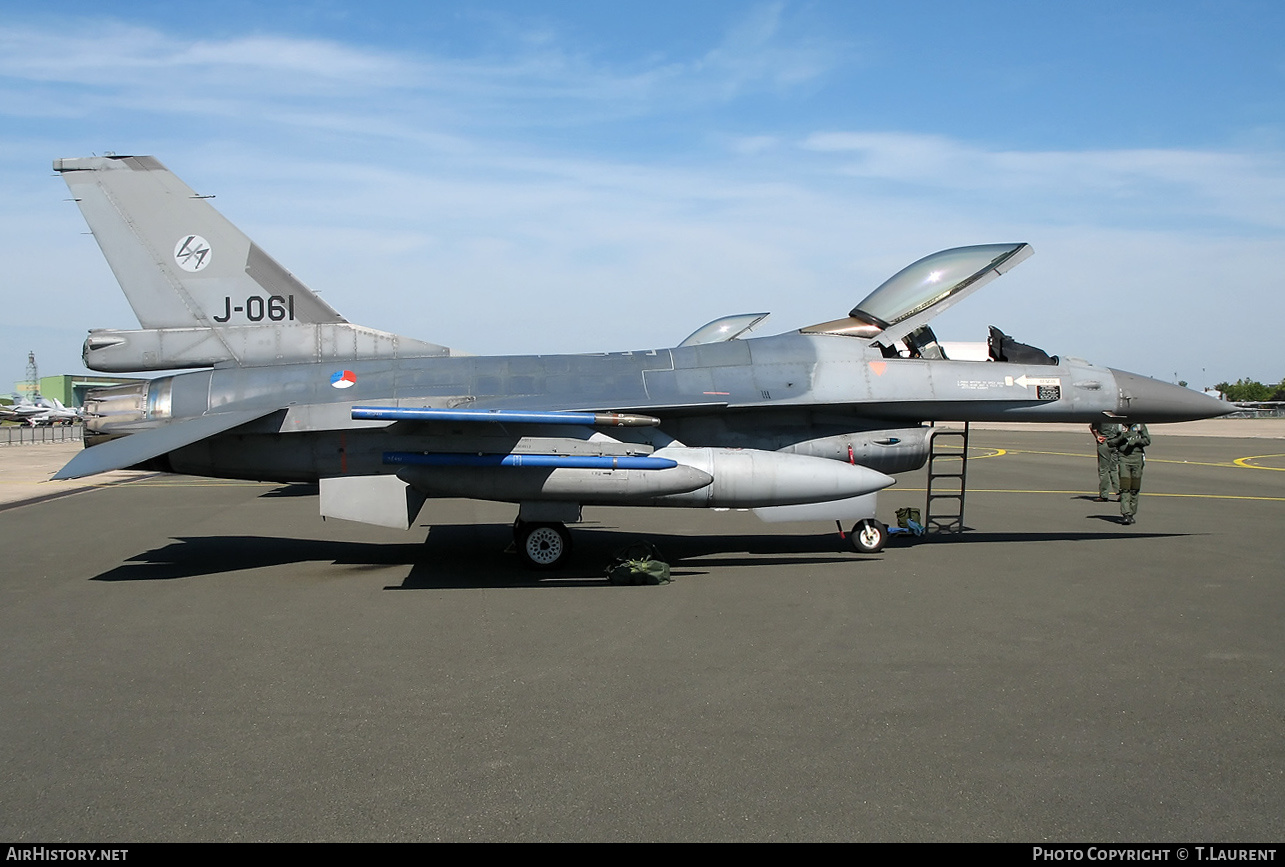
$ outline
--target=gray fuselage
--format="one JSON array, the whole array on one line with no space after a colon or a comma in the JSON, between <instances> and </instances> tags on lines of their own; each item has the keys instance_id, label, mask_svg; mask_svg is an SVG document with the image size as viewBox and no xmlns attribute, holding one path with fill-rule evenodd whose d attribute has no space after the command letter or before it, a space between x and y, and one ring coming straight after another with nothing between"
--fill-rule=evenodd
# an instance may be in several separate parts
<instances>
[{"instance_id":1,"label":"gray fuselage","mask_svg":"<svg viewBox=\"0 0 1285 867\"><path fill-rule=\"evenodd\" d=\"M1126 394L1115 371L1070 358L1053 365L884 357L878 349L850 337L796 333L671 349L592 355L403 358L258 367L226 367L151 380L135 412L103 415L89 426L96 434L117 435L213 413L249 410L279 411L232 431L170 453L168 469L200 475L306 482L329 475L390 472L380 457L388 449L469 452L518 442L534 433L520 425L406 424L352 420L354 405L419 407L644 411L661 418L660 428L611 432L614 438L653 448L669 444L781 450L857 462L885 473L920 467L924 454L922 436L908 435L924 420L1093 422L1106 414L1149 421L1171 421L1207 415L1207 407L1186 407L1184 389L1124 373L1139 395ZM332 378L348 370L349 387L335 388ZM539 435L574 435L542 428Z\"/></svg>"}]
</instances>

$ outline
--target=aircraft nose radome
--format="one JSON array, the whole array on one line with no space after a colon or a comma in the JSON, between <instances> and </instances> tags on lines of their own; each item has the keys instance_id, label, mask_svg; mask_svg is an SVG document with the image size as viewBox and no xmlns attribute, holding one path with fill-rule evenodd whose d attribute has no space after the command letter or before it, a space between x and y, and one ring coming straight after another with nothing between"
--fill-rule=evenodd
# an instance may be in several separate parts
<instances>
[{"instance_id":1,"label":"aircraft nose radome","mask_svg":"<svg viewBox=\"0 0 1285 867\"><path fill-rule=\"evenodd\" d=\"M1112 369L1119 393L1116 413L1133 421L1150 422L1177 422L1216 417L1236 411L1236 406L1191 389L1124 371Z\"/></svg>"}]
</instances>

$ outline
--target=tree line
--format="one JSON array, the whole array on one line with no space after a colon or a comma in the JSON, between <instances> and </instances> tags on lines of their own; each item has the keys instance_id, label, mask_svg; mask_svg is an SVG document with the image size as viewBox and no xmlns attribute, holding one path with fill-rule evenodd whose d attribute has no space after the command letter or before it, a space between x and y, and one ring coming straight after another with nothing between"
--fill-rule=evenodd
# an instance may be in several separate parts
<instances>
[{"instance_id":1,"label":"tree line","mask_svg":"<svg viewBox=\"0 0 1285 867\"><path fill-rule=\"evenodd\" d=\"M1278 383L1267 385L1254 380L1240 379L1235 383L1220 382L1215 387L1228 401L1239 402L1285 401L1285 379Z\"/></svg>"}]
</instances>

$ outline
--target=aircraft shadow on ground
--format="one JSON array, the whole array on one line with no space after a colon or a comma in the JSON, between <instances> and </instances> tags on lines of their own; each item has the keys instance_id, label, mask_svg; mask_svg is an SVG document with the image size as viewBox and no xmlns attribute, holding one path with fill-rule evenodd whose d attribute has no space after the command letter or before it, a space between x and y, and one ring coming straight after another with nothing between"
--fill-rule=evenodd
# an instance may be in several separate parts
<instances>
[{"instance_id":1,"label":"aircraft shadow on ground","mask_svg":"<svg viewBox=\"0 0 1285 867\"><path fill-rule=\"evenodd\" d=\"M178 537L168 544L143 553L90 579L104 582L171 580L222 575L242 571L306 563L365 571L387 567L409 567L401 582L386 589L451 589L497 587L607 586L604 569L617 551L644 537L657 546L672 566L675 578L699 576L724 567L787 567L849 563L855 567L899 554L898 549L925 544L976 544L1152 538L1185 535L1116 530L1099 532L978 532L936 536L928 540L893 541L883 555L861 556L849 551L835 533L803 535L688 535L631 532L605 528L580 528L573 533L575 549L568 567L543 573L523 569L516 554L509 550L512 528L503 524L441 525L432 528L424 543L385 543L256 536Z\"/></svg>"},{"instance_id":2,"label":"aircraft shadow on ground","mask_svg":"<svg viewBox=\"0 0 1285 867\"><path fill-rule=\"evenodd\" d=\"M836 534L785 536L728 535L712 536L687 536L594 529L575 530L572 561L567 568L542 573L523 569L516 554L508 550L512 537L510 525L445 525L432 528L424 543L380 543L241 535L173 538L169 544L142 553L92 578L98 581L150 581L202 577L309 562L354 568L407 566L411 569L397 589L465 588L499 586L606 585L604 568L618 550L643 537L655 543L671 563L675 577L698 575L713 567L757 565L774 567L860 561L855 554L843 550Z\"/></svg>"},{"instance_id":3,"label":"aircraft shadow on ground","mask_svg":"<svg viewBox=\"0 0 1285 867\"><path fill-rule=\"evenodd\" d=\"M282 484L260 495L260 499L277 498L310 497L319 496L319 488L318 484L300 483Z\"/></svg>"},{"instance_id":4,"label":"aircraft shadow on ground","mask_svg":"<svg viewBox=\"0 0 1285 867\"><path fill-rule=\"evenodd\" d=\"M1121 529L1111 531L1089 532L1060 531L1056 532L983 532L970 530L962 534L942 535L920 542L931 544L983 544L1006 543L1050 542L1059 541L1084 542L1130 539L1183 537L1193 534L1183 533L1141 532L1136 529ZM1108 520L1114 524L1119 524L1118 518L1113 518Z\"/></svg>"}]
</instances>

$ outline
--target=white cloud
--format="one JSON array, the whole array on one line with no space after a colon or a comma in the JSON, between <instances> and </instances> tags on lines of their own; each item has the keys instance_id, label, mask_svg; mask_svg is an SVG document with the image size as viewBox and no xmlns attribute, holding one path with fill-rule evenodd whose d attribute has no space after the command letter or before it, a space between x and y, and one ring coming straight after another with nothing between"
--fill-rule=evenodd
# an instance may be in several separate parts
<instances>
[{"instance_id":1,"label":"white cloud","mask_svg":"<svg viewBox=\"0 0 1285 867\"><path fill-rule=\"evenodd\" d=\"M1278 152L1197 151L1188 149L1133 149L1070 151L1029 151L993 150L940 136L874 132L831 132L813 134L800 143L804 150L835 157L834 170L850 177L911 185L938 193L949 191L975 194L1007 206L1016 199L1042 203L1045 218L1054 218L1060 209L1074 221L1083 218L1086 209L1096 209L1110 222L1110 211L1122 208L1131 222L1173 221L1177 217L1215 218L1231 225L1274 231L1285 228L1285 158Z\"/></svg>"},{"instance_id":2,"label":"white cloud","mask_svg":"<svg viewBox=\"0 0 1285 867\"><path fill-rule=\"evenodd\" d=\"M729 32L721 44L710 51L693 66L693 72L711 74L729 95L741 88L764 83L773 88L784 89L814 81L851 58L844 58L844 47L838 41L813 38L802 40L781 39L784 4L780 2L755 6Z\"/></svg>"},{"instance_id":3,"label":"white cloud","mask_svg":"<svg viewBox=\"0 0 1285 867\"><path fill-rule=\"evenodd\" d=\"M257 72L266 74L348 80L386 86L406 78L411 66L388 54L356 49L330 42L289 37L254 36L211 41L178 38L153 29L105 21L91 27L50 30L25 27L0 27L0 75L37 81L58 82L104 88L151 84L174 87L175 81L154 79L158 72L231 74ZM282 85L280 77L260 79L260 86L270 89Z\"/></svg>"},{"instance_id":4,"label":"white cloud","mask_svg":"<svg viewBox=\"0 0 1285 867\"><path fill-rule=\"evenodd\" d=\"M262 119L268 123L283 104L312 97L328 105L340 100L364 108L353 116L420 117L422 124L448 126L464 123L490 128L592 122L656 111L690 110L694 105L730 99L751 90L779 91L812 80L839 61L837 51L813 40L788 39L779 34L780 7L766 6L752 11L721 45L701 57L636 61L597 59L564 46L553 32L543 32L534 40L525 30L503 55L470 58L392 51L287 35L235 36L223 39L198 39L150 28L107 21L49 28L0 25L0 80L66 88L58 97L65 107L85 113L124 106L146 114L244 116L260 106L269 110ZM297 105L281 117L295 123L334 116L328 112L305 112ZM12 115L32 110L30 103L9 98L2 107Z\"/></svg>"}]
</instances>

